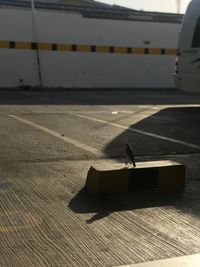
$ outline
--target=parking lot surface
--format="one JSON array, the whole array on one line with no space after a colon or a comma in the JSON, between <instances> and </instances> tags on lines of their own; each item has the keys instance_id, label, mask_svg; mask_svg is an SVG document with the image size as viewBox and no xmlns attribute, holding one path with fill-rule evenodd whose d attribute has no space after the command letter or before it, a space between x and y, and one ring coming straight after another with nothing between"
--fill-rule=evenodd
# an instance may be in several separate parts
<instances>
[{"instance_id":1,"label":"parking lot surface","mask_svg":"<svg viewBox=\"0 0 200 267\"><path fill-rule=\"evenodd\" d=\"M200 253L200 163L200 95L190 94L174 90L45 90L0 90L0 97L0 197L1 201L0 222L0 266L115 266L146 262ZM168 159L177 161L186 165L186 184L183 191L171 194L162 194L155 192L128 192L127 194L98 196L90 195L84 190L86 176L91 165L99 162L106 165L118 162L125 168L125 161L123 147L128 142L133 146L137 162L142 161Z\"/></svg>"}]
</instances>

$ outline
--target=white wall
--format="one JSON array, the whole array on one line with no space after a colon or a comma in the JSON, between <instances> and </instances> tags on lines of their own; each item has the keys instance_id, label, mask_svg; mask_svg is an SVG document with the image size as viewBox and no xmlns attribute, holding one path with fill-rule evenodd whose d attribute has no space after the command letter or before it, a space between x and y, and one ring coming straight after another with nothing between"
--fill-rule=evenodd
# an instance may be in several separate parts
<instances>
[{"instance_id":1,"label":"white wall","mask_svg":"<svg viewBox=\"0 0 200 267\"><path fill-rule=\"evenodd\" d=\"M180 24L114 20L82 18L82 15L62 12L36 10L35 19L37 26L36 40L33 33L32 14L30 10L22 9L10 9L2 8L0 11L0 25L2 25L0 31L0 41L18 41L56 43L99 45L131 47L176 48ZM54 87L60 86L63 87L174 87L173 75L174 67L174 56L162 55L107 54L102 53L80 52L40 51L39 54L41 63L42 79L43 86ZM0 48L0 87L14 87L19 85L19 79L24 79L24 84L35 86L39 84L36 51L33 50L3 49ZM146 40L152 41L150 45L143 45Z\"/></svg>"}]
</instances>

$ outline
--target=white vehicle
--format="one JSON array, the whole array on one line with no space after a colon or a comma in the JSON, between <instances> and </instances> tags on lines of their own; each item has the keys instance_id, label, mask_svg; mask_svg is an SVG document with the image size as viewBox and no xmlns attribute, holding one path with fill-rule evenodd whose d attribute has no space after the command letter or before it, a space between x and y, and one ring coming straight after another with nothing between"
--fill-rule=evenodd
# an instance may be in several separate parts
<instances>
[{"instance_id":1,"label":"white vehicle","mask_svg":"<svg viewBox=\"0 0 200 267\"><path fill-rule=\"evenodd\" d=\"M183 22L179 38L178 49L177 54L175 74L175 82L177 87L183 90L191 92L200 92L200 0L192 0L188 6Z\"/></svg>"}]
</instances>

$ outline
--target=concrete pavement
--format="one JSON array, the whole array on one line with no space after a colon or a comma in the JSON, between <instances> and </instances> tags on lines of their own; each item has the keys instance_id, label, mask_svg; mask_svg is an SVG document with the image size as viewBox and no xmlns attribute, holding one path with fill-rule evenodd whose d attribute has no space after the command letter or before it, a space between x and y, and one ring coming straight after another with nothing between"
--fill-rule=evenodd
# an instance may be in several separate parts
<instances>
[{"instance_id":1,"label":"concrete pavement","mask_svg":"<svg viewBox=\"0 0 200 267\"><path fill-rule=\"evenodd\" d=\"M54 91L48 90L40 91L0 90L0 97L0 170L0 194L1 198L0 241L2 245L0 259L0 266L115 266L140 263L200 253L199 213L200 201L200 162L200 96L171 90L113 91ZM124 142L130 142L135 148L137 161L168 159L176 160L186 165L186 187L181 193L173 195L161 195L157 192L132 192L126 195L114 195L99 197L88 195L83 188L89 167L96 162L103 164L121 163L123 168L125 162L123 148Z\"/></svg>"}]
</instances>

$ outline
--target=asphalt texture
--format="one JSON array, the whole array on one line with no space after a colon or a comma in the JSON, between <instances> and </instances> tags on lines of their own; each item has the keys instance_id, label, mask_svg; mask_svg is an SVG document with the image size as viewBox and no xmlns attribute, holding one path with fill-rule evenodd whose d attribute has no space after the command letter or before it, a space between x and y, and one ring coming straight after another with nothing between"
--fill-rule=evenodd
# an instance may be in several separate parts
<instances>
[{"instance_id":1,"label":"asphalt texture","mask_svg":"<svg viewBox=\"0 0 200 267\"><path fill-rule=\"evenodd\" d=\"M200 95L181 92L177 90L83 90L31 90L11 89L9 90L0 90L0 197L1 201L0 222L0 266L116 266L144 262L200 253L200 163ZM130 193L126 195L97 197L88 195L83 188L89 167L94 163L111 164L116 161L125 167L124 146L127 142L131 144L134 150L136 161L172 159L186 165L186 184L182 193L165 196L148 192Z\"/></svg>"}]
</instances>

